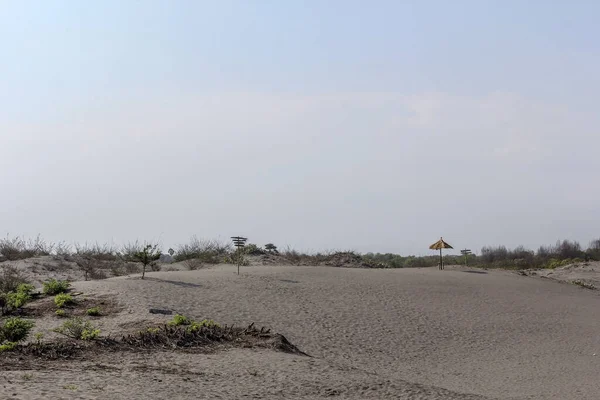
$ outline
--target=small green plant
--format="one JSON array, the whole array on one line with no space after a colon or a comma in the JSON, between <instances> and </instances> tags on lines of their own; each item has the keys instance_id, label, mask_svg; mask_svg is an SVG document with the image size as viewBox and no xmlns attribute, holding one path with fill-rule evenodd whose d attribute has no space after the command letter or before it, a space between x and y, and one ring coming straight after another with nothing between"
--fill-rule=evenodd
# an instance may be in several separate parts
<instances>
[{"instance_id":1,"label":"small green plant","mask_svg":"<svg viewBox=\"0 0 600 400\"><path fill-rule=\"evenodd\" d=\"M100 332L100 330L98 329L93 329L89 330L87 329L83 331L81 336L81 340L91 340L95 339L99 336Z\"/></svg>"},{"instance_id":2,"label":"small green plant","mask_svg":"<svg viewBox=\"0 0 600 400\"><path fill-rule=\"evenodd\" d=\"M38 346L41 345L42 339L44 338L44 334L41 332L39 332L34 335L36 342L36 343Z\"/></svg>"},{"instance_id":3,"label":"small green plant","mask_svg":"<svg viewBox=\"0 0 600 400\"><path fill-rule=\"evenodd\" d=\"M78 387L75 385L65 385L64 388L65 389L73 391L77 391Z\"/></svg>"},{"instance_id":4,"label":"small green plant","mask_svg":"<svg viewBox=\"0 0 600 400\"><path fill-rule=\"evenodd\" d=\"M209 327L207 328L214 327L220 327L220 325L212 320L209 320L205 319L199 322L193 320L187 329L188 332L194 332L199 330L203 327Z\"/></svg>"},{"instance_id":5,"label":"small green plant","mask_svg":"<svg viewBox=\"0 0 600 400\"><path fill-rule=\"evenodd\" d=\"M17 343L15 342L7 342L5 343L0 345L0 353L4 352L5 351L10 351L14 349L17 345Z\"/></svg>"},{"instance_id":6,"label":"small green plant","mask_svg":"<svg viewBox=\"0 0 600 400\"><path fill-rule=\"evenodd\" d=\"M87 309L86 313L90 316L100 316L100 308L98 307L92 307L94 308Z\"/></svg>"},{"instance_id":7,"label":"small green plant","mask_svg":"<svg viewBox=\"0 0 600 400\"><path fill-rule=\"evenodd\" d=\"M9 310L15 310L20 308L24 306L27 302L31 300L31 292L36 289L34 286L26 283L22 283L17 285L15 291L7 292L3 297L5 305Z\"/></svg>"},{"instance_id":8,"label":"small green plant","mask_svg":"<svg viewBox=\"0 0 600 400\"><path fill-rule=\"evenodd\" d=\"M190 325L192 321L188 318L185 316L178 314L176 314L173 319L173 320L168 323L169 326L171 326Z\"/></svg>"},{"instance_id":9,"label":"small green plant","mask_svg":"<svg viewBox=\"0 0 600 400\"><path fill-rule=\"evenodd\" d=\"M67 281L51 279L43 283L43 293L47 295L55 295L63 293L67 291L71 284Z\"/></svg>"},{"instance_id":10,"label":"small green plant","mask_svg":"<svg viewBox=\"0 0 600 400\"><path fill-rule=\"evenodd\" d=\"M71 338L79 340L92 340L98 337L101 331L94 326L88 321L85 321L78 317L74 317L63 323L61 327L54 329L55 332L59 333Z\"/></svg>"},{"instance_id":11,"label":"small green plant","mask_svg":"<svg viewBox=\"0 0 600 400\"><path fill-rule=\"evenodd\" d=\"M71 295L64 293L60 293L55 296L54 301L56 305L58 308L62 308L66 305L72 304L75 302L74 301Z\"/></svg>"},{"instance_id":12,"label":"small green plant","mask_svg":"<svg viewBox=\"0 0 600 400\"><path fill-rule=\"evenodd\" d=\"M146 331L149 333L154 334L158 333L160 330L161 329L157 328L148 327Z\"/></svg>"},{"instance_id":13,"label":"small green plant","mask_svg":"<svg viewBox=\"0 0 600 400\"><path fill-rule=\"evenodd\" d=\"M220 325L216 323L212 320L205 319L199 322L198 321L194 321L183 315L176 314L172 320L167 324L170 326L187 326L187 332L194 332L199 330L203 327L220 327Z\"/></svg>"},{"instance_id":14,"label":"small green plant","mask_svg":"<svg viewBox=\"0 0 600 400\"><path fill-rule=\"evenodd\" d=\"M26 304L32 297L26 293L20 292L11 292L5 295L5 301L7 306L12 309L16 309L20 308Z\"/></svg>"},{"instance_id":15,"label":"small green plant","mask_svg":"<svg viewBox=\"0 0 600 400\"><path fill-rule=\"evenodd\" d=\"M18 285L16 291L19 293L24 293L30 295L35 289L35 287L33 285L25 283L22 283Z\"/></svg>"},{"instance_id":16,"label":"small green plant","mask_svg":"<svg viewBox=\"0 0 600 400\"><path fill-rule=\"evenodd\" d=\"M59 317L65 317L66 315L66 313L64 309L60 309L56 310L55 314Z\"/></svg>"},{"instance_id":17,"label":"small green plant","mask_svg":"<svg viewBox=\"0 0 600 400\"><path fill-rule=\"evenodd\" d=\"M33 378L33 374L29 373L25 373L24 375L23 373L23 377L22 375L23 380L29 381Z\"/></svg>"},{"instance_id":18,"label":"small green plant","mask_svg":"<svg viewBox=\"0 0 600 400\"><path fill-rule=\"evenodd\" d=\"M7 342L18 342L25 339L27 337L34 325L32 321L27 320L16 317L11 317L13 318L8 318L0 328L0 343Z\"/></svg>"}]
</instances>

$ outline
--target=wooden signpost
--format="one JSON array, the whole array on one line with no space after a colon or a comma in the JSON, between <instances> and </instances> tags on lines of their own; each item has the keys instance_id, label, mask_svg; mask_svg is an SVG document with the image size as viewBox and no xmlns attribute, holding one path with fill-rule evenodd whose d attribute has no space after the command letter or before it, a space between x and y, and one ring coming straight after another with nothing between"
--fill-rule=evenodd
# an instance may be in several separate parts
<instances>
[{"instance_id":1,"label":"wooden signpost","mask_svg":"<svg viewBox=\"0 0 600 400\"><path fill-rule=\"evenodd\" d=\"M465 257L465 266L468 265L468 256L472 253L470 249L465 249L461 250L461 255L462 253Z\"/></svg>"},{"instance_id":2,"label":"wooden signpost","mask_svg":"<svg viewBox=\"0 0 600 400\"><path fill-rule=\"evenodd\" d=\"M243 259L241 250L245 245L247 238L245 238L240 236L231 237L231 238L234 244L234 246L238 248L237 267L237 273L239 276L240 266L240 265Z\"/></svg>"}]
</instances>

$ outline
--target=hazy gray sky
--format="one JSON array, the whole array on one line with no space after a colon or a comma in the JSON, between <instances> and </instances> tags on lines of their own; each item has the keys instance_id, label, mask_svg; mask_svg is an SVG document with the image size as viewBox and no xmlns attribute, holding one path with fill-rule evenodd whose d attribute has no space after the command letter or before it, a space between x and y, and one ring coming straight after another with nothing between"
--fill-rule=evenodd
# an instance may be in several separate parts
<instances>
[{"instance_id":1,"label":"hazy gray sky","mask_svg":"<svg viewBox=\"0 0 600 400\"><path fill-rule=\"evenodd\" d=\"M457 248L468 247L477 251L484 245L525 245L533 248L562 239L589 240L600 236L599 133L600 3L593 1L287 1L0 1L0 171L4 189L0 201L0 228L3 234L34 236L38 233L49 240L116 242L160 239L166 247L187 241L191 235L207 238L247 235L252 243L290 246L302 250L347 249L430 255L427 246L442 236Z\"/></svg>"}]
</instances>

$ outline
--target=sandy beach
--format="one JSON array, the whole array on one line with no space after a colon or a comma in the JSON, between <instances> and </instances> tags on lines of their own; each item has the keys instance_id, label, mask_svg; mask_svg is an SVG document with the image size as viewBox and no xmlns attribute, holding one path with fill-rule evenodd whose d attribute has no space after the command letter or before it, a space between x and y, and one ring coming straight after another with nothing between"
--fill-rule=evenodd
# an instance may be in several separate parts
<instances>
[{"instance_id":1,"label":"sandy beach","mask_svg":"<svg viewBox=\"0 0 600 400\"><path fill-rule=\"evenodd\" d=\"M124 307L119 313L97 320L102 333L114 335L149 322L166 322L172 316L149 314L149 308L165 309L199 319L210 318L224 324L265 326L283 335L311 357L260 349L230 349L203 355L167 351L100 355L88 361L45 363L43 367L14 368L1 374L2 398L40 399L45 398L320 398L325 397L359 399L597 399L600 393L600 297L597 291L505 271L466 270L462 268L375 270L321 267L247 266L238 277L233 266L225 265L194 271L150 272L144 281L135 276L74 283L74 291L111 297ZM46 331L58 323L51 316L38 322L35 330Z\"/></svg>"}]
</instances>

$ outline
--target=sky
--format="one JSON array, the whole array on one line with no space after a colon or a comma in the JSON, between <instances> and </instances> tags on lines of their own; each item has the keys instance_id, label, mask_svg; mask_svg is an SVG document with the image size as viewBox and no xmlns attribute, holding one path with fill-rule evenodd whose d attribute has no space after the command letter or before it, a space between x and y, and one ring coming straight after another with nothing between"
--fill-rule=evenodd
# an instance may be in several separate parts
<instances>
[{"instance_id":1,"label":"sky","mask_svg":"<svg viewBox=\"0 0 600 400\"><path fill-rule=\"evenodd\" d=\"M270 243L303 251L347 250L429 255L428 246L441 236L457 249L468 248L478 252L485 245L525 246L533 249L563 239L578 240L585 246L600 235L600 187L598 183L600 136L600 24L600 1L354 1L350 0L90 1L0 0L0 234L58 241L121 244L133 241L159 241L166 248L187 242L191 236L224 240L239 234L260 245Z\"/></svg>"}]
</instances>

